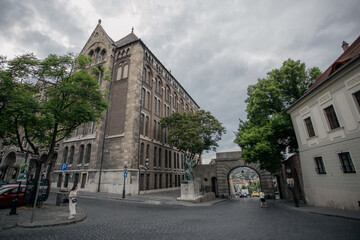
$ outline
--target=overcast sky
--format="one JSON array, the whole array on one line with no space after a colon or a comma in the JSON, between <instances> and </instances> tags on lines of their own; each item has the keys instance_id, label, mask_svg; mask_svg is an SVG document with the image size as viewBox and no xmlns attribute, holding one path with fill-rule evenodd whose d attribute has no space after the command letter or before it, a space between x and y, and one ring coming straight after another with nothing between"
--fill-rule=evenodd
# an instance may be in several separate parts
<instances>
[{"instance_id":1,"label":"overcast sky","mask_svg":"<svg viewBox=\"0 0 360 240\"><path fill-rule=\"evenodd\" d=\"M303 61L308 68L318 66L323 72L342 52L341 46L343 39L350 44L360 35L360 5L358 0L296 0L247 0L230 1L206 0L193 1L157 0L152 1L140 0L73 0L44 1L40 0L0 0L0 54L10 58L25 52L34 52L39 58L45 58L49 53L63 54L69 52L79 53L97 24L98 19L102 19L102 26L111 38L116 41L130 33L133 26L136 35L142 40L192 97L202 109L209 111L226 127L227 133L219 143L218 152L241 150L233 143L240 119L246 119L245 102L248 86L256 83L258 78L263 78L272 69L281 67L282 63L289 58ZM215 151L204 155L207 160L215 158Z\"/></svg>"}]
</instances>

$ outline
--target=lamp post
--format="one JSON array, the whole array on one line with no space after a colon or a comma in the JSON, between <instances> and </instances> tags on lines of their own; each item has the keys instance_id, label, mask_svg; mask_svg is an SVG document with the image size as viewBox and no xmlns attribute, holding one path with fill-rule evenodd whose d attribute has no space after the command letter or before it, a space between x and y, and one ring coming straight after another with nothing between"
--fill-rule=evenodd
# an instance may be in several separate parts
<instances>
[{"instance_id":1,"label":"lamp post","mask_svg":"<svg viewBox=\"0 0 360 240\"><path fill-rule=\"evenodd\" d=\"M123 187L122 198L125 198L125 189L127 174L127 164L126 166L127 162L125 160L124 165L125 163L124 170L124 178Z\"/></svg>"},{"instance_id":2,"label":"lamp post","mask_svg":"<svg viewBox=\"0 0 360 240\"><path fill-rule=\"evenodd\" d=\"M288 165L286 168L286 172L288 176L287 176L288 178L287 179L288 187L290 190L292 194L293 199L295 204L295 207L299 207L299 204L296 196L295 189L295 183L291 173L292 173L291 169Z\"/></svg>"}]
</instances>

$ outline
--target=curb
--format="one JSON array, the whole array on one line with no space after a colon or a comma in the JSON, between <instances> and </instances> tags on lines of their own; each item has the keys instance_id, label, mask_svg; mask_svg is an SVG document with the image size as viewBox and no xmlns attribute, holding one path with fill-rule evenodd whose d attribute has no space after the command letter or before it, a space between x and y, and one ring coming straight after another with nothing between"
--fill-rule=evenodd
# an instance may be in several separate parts
<instances>
[{"instance_id":1,"label":"curb","mask_svg":"<svg viewBox=\"0 0 360 240\"><path fill-rule=\"evenodd\" d=\"M278 203L268 201L268 203L276 205L281 207L298 211L307 213L320 215L334 217L340 218L353 220L358 221L360 221L360 218L352 217L351 216L337 215L328 213L318 212L306 209L306 208L302 207L296 208L298 207L293 207L285 205Z\"/></svg>"}]
</instances>

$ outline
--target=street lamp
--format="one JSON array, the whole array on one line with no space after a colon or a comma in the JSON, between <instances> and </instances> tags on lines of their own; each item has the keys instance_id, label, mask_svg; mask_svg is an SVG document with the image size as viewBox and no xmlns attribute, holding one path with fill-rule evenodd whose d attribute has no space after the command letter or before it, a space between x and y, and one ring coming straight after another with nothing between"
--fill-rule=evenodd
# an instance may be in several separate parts
<instances>
[{"instance_id":1,"label":"street lamp","mask_svg":"<svg viewBox=\"0 0 360 240\"><path fill-rule=\"evenodd\" d=\"M125 166L124 167L124 178L123 187L122 198L125 198L125 189L127 174L127 164L126 166L127 162L124 162Z\"/></svg>"},{"instance_id":2,"label":"street lamp","mask_svg":"<svg viewBox=\"0 0 360 240\"><path fill-rule=\"evenodd\" d=\"M295 183L291 173L292 173L291 169L288 165L286 168L286 172L288 176L287 176L288 178L287 179L288 187L290 190L292 194L295 205L295 207L299 207L299 204L296 196L295 189Z\"/></svg>"}]
</instances>

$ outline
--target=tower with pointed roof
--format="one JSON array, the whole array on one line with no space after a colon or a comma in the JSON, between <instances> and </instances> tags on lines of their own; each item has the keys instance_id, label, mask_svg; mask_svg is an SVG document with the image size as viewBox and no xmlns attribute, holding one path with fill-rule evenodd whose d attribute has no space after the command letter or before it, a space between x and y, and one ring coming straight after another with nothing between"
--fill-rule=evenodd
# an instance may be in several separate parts
<instances>
[{"instance_id":1,"label":"tower with pointed roof","mask_svg":"<svg viewBox=\"0 0 360 240\"><path fill-rule=\"evenodd\" d=\"M167 131L159 126L162 117L168 116L173 112L196 111L200 108L188 93L148 48L141 39L136 36L133 29L128 35L117 41L112 40L105 31L100 20L80 53L93 58L93 65L103 70L98 74L98 81L110 102L110 106L100 123L89 123L79 127L72 137L61 144L56 169L60 169L60 163L69 163L69 168L64 177L61 171L55 170L52 175L52 187L70 188L74 184L78 183L84 191L122 193L124 181L124 171L128 170L125 182L126 194L136 195L148 191L179 187L184 175L184 158L181 153L167 144ZM111 81L105 81L103 76L107 73L111 75Z\"/></svg>"}]
</instances>

